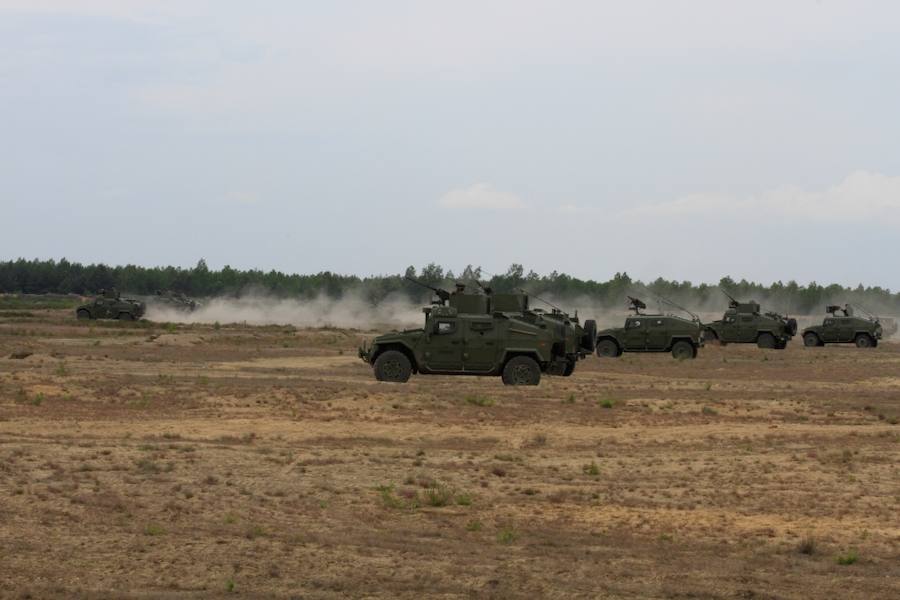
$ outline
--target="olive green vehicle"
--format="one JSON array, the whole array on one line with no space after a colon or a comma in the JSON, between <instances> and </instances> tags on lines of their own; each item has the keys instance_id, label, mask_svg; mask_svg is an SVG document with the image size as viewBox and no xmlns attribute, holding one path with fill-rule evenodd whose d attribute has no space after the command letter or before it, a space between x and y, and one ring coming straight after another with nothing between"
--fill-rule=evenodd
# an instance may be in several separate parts
<instances>
[{"instance_id":1,"label":"olive green vehicle","mask_svg":"<svg viewBox=\"0 0 900 600\"><path fill-rule=\"evenodd\" d=\"M130 321L142 318L146 307L144 303L136 300L121 297L119 292L112 290L101 290L100 295L90 302L77 307L76 312L77 319L114 319Z\"/></svg>"},{"instance_id":2,"label":"olive green vehicle","mask_svg":"<svg viewBox=\"0 0 900 600\"><path fill-rule=\"evenodd\" d=\"M192 312L198 308L198 303L179 292L170 290L157 290L153 302L165 307L173 308L177 310L188 312Z\"/></svg>"},{"instance_id":3,"label":"olive green vehicle","mask_svg":"<svg viewBox=\"0 0 900 600\"><path fill-rule=\"evenodd\" d=\"M836 305L830 305L826 307L826 312L831 315L825 318L822 324L804 329L802 336L806 347L823 346L829 343L853 343L860 348L876 348L883 335L883 329L878 317L859 307L855 307L867 313L866 317L855 316L854 305L846 304L843 308ZM838 316L838 312L844 313Z\"/></svg>"},{"instance_id":4,"label":"olive green vehicle","mask_svg":"<svg viewBox=\"0 0 900 600\"><path fill-rule=\"evenodd\" d=\"M636 314L627 318L623 327L606 329L598 333L596 344L596 354L601 357L618 357L627 352L670 352L675 359L696 358L699 348L703 346L702 326L696 316L691 320L673 315L655 314L645 314L641 312L647 305L638 298L629 297L630 307Z\"/></svg>"},{"instance_id":5,"label":"olive green vehicle","mask_svg":"<svg viewBox=\"0 0 900 600\"><path fill-rule=\"evenodd\" d=\"M578 360L593 352L597 326L591 319L580 325L577 315L571 316L556 308L549 312L529 307L529 296L524 293L493 294L489 288L482 288L485 293L468 293L463 284L458 284L455 293L428 286L439 298L429 307L424 308L425 322L422 328L387 333L374 339L371 345L359 348L359 357L373 367L376 380L392 382L406 382L413 373L424 374L500 376L506 385L538 385L543 373L566 376L572 375Z\"/></svg>"},{"instance_id":6,"label":"olive green vehicle","mask_svg":"<svg viewBox=\"0 0 900 600\"><path fill-rule=\"evenodd\" d=\"M762 313L759 304L755 301L739 302L727 294L730 301L729 307L724 314L723 318L704 325L704 336L707 341L718 342L723 345L730 343L756 343L759 348L783 349L797 332L797 320L772 312Z\"/></svg>"}]
</instances>

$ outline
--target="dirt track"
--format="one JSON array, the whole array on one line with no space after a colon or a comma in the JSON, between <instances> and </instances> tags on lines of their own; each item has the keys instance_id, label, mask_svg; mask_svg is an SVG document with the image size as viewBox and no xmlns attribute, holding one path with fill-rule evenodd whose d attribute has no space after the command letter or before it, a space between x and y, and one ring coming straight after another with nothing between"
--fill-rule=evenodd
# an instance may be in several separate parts
<instances>
[{"instance_id":1,"label":"dirt track","mask_svg":"<svg viewBox=\"0 0 900 600\"><path fill-rule=\"evenodd\" d=\"M587 359L570 378L546 378L538 388L508 389L497 379L419 377L404 385L379 384L354 353L362 332L268 327L77 323L67 311L19 311L0 316L0 597L204 597L224 595L313 598L373 597L796 598L900 598L900 344L864 351L849 347L802 348L796 339L785 352L748 347L704 348L698 360L679 363L667 355L628 356L617 360ZM34 353L25 359L7 358L14 350Z\"/></svg>"}]
</instances>

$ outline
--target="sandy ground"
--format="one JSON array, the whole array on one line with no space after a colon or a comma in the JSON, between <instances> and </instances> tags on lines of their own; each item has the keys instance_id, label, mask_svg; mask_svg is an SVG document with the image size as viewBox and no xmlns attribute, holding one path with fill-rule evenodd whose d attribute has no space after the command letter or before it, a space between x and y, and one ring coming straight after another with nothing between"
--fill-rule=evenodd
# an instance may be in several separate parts
<instances>
[{"instance_id":1,"label":"sandy ground","mask_svg":"<svg viewBox=\"0 0 900 600\"><path fill-rule=\"evenodd\" d=\"M620 359L587 359L570 378L546 378L537 388L513 389L492 378L415 377L406 385L379 384L354 352L363 332L273 327L79 323L66 311L0 312L0 597L170 598L215 596L316 598L898 598L900 590L900 345L887 343L871 351L850 347L804 348L795 340L785 352L743 346L707 347L695 361L676 362L668 355L627 355ZM8 358L13 352L32 352L26 359Z\"/></svg>"}]
</instances>

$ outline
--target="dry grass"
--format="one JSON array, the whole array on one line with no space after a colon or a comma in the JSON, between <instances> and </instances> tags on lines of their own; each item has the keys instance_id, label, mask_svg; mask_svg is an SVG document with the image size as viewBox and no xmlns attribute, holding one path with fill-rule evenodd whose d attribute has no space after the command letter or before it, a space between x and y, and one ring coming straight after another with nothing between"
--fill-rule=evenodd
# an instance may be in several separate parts
<instances>
[{"instance_id":1,"label":"dry grass","mask_svg":"<svg viewBox=\"0 0 900 600\"><path fill-rule=\"evenodd\" d=\"M356 332L255 327L83 324L64 311L22 310L0 319L0 396L0 594L15 597L208 597L233 593L256 597L504 598L842 597L849 588L860 598L900 596L896 483L900 477L900 347L887 342L875 350L792 347L779 353L738 346L705 348L695 362L650 355L582 362L572 377L547 377L538 388L505 388L498 379L415 377L406 385L379 384L355 355ZM31 354L21 359L8 358L13 350Z\"/></svg>"}]
</instances>

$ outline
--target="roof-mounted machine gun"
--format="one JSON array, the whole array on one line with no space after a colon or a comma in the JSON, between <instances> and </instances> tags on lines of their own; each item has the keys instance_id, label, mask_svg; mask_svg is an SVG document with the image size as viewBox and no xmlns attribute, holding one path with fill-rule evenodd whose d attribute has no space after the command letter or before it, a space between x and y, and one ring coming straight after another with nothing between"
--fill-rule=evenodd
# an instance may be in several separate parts
<instances>
[{"instance_id":1,"label":"roof-mounted machine gun","mask_svg":"<svg viewBox=\"0 0 900 600\"><path fill-rule=\"evenodd\" d=\"M852 313L852 309L848 311L849 306L842 307L839 305L827 305L826 308L826 312L836 317L838 312L842 312L844 316L850 316Z\"/></svg>"},{"instance_id":2,"label":"roof-mounted machine gun","mask_svg":"<svg viewBox=\"0 0 900 600\"><path fill-rule=\"evenodd\" d=\"M641 300L635 297L627 296L629 301L629 310L633 310L635 313L635 315L639 315L643 314L640 311L647 308L646 304Z\"/></svg>"},{"instance_id":3,"label":"roof-mounted machine gun","mask_svg":"<svg viewBox=\"0 0 900 600\"><path fill-rule=\"evenodd\" d=\"M729 299L729 307L731 308L735 308L735 309L739 306L740 302L737 301L734 297L729 294L723 289L719 288L722 293Z\"/></svg>"},{"instance_id":4,"label":"roof-mounted machine gun","mask_svg":"<svg viewBox=\"0 0 900 600\"><path fill-rule=\"evenodd\" d=\"M434 293L438 298L440 302L432 301L435 304L446 305L450 298L451 294L446 290L428 285L409 276L405 276L405 279L420 286L428 289L434 292Z\"/></svg>"}]
</instances>

